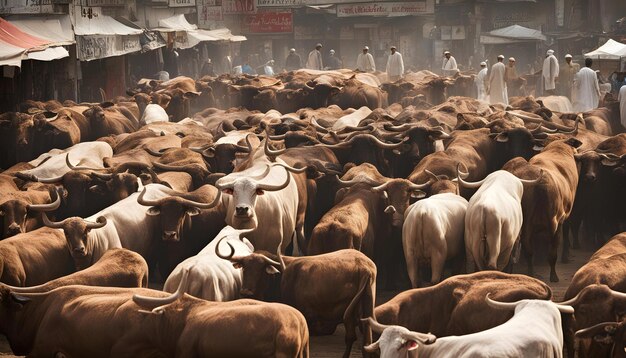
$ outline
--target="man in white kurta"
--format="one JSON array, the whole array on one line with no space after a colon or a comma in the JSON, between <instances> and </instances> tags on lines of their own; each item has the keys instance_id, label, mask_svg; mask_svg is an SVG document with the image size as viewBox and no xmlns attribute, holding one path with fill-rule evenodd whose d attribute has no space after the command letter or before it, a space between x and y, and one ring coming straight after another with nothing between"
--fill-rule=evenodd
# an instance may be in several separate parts
<instances>
[{"instance_id":1,"label":"man in white kurta","mask_svg":"<svg viewBox=\"0 0 626 358\"><path fill-rule=\"evenodd\" d=\"M362 53L358 55L357 60L357 70L364 72L372 72L376 71L375 63L373 57L369 52L369 47L365 46L362 51Z\"/></svg>"},{"instance_id":2,"label":"man in white kurta","mask_svg":"<svg viewBox=\"0 0 626 358\"><path fill-rule=\"evenodd\" d=\"M585 61L585 67L580 70L576 75L574 81L573 90L577 94L575 95L574 110L577 112L585 112L597 108L600 96L600 90L596 72L591 69L592 59L588 58Z\"/></svg>"},{"instance_id":3,"label":"man in white kurta","mask_svg":"<svg viewBox=\"0 0 626 358\"><path fill-rule=\"evenodd\" d=\"M499 55L497 59L498 62L492 66L489 76L488 85L488 91L487 93L490 97L490 103L493 104L501 103L507 105L508 105L508 97L506 84L505 79L505 66L502 61L503 61L504 57L503 55Z\"/></svg>"},{"instance_id":4,"label":"man in white kurta","mask_svg":"<svg viewBox=\"0 0 626 358\"><path fill-rule=\"evenodd\" d=\"M390 47L391 53L388 58L386 69L387 76L389 82L395 82L402 78L404 71L404 66L402 56L399 52L396 51L396 46Z\"/></svg>"},{"instance_id":5,"label":"man in white kurta","mask_svg":"<svg viewBox=\"0 0 626 358\"><path fill-rule=\"evenodd\" d=\"M618 96L618 100L620 103L620 110L621 122L622 126L626 128L626 85L625 85L620 88Z\"/></svg>"},{"instance_id":6,"label":"man in white kurta","mask_svg":"<svg viewBox=\"0 0 626 358\"><path fill-rule=\"evenodd\" d=\"M320 51L322 47L323 46L319 43L318 43L315 48L309 53L305 67L308 69L315 70L322 70L323 66L322 55Z\"/></svg>"},{"instance_id":7,"label":"man in white kurta","mask_svg":"<svg viewBox=\"0 0 626 358\"><path fill-rule=\"evenodd\" d=\"M550 95L554 95L556 94L555 90L556 86L556 79L559 74L559 66L557 58L554 55L554 50L548 50L547 55L543 62L542 75L544 84L544 88L545 94Z\"/></svg>"},{"instance_id":8,"label":"man in white kurta","mask_svg":"<svg viewBox=\"0 0 626 358\"><path fill-rule=\"evenodd\" d=\"M448 50L444 52L444 57L442 67L442 72L444 76L453 76L458 72L458 68L457 63L455 59Z\"/></svg>"},{"instance_id":9,"label":"man in white kurta","mask_svg":"<svg viewBox=\"0 0 626 358\"><path fill-rule=\"evenodd\" d=\"M480 62L481 69L475 78L475 83L477 91L477 99L483 101L487 102L488 100L486 93L485 87L487 78L488 71L486 62Z\"/></svg>"}]
</instances>

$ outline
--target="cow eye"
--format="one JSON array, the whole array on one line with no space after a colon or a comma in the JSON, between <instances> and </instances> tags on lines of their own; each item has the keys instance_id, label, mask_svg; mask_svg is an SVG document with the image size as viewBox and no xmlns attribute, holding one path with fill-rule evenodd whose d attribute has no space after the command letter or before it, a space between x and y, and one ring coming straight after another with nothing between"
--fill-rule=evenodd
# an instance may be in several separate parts
<instances>
[{"instance_id":1,"label":"cow eye","mask_svg":"<svg viewBox=\"0 0 626 358\"><path fill-rule=\"evenodd\" d=\"M262 195L264 194L264 190L260 189L256 189L256 195Z\"/></svg>"},{"instance_id":2,"label":"cow eye","mask_svg":"<svg viewBox=\"0 0 626 358\"><path fill-rule=\"evenodd\" d=\"M230 195L232 195L234 191L234 190L230 188L227 188L223 190L223 193Z\"/></svg>"}]
</instances>

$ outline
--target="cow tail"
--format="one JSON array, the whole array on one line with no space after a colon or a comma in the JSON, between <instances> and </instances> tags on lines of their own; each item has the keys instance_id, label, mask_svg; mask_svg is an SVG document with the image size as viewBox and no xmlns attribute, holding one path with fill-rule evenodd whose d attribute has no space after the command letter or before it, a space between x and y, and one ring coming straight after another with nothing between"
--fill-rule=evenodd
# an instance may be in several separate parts
<instances>
[{"instance_id":1,"label":"cow tail","mask_svg":"<svg viewBox=\"0 0 626 358\"><path fill-rule=\"evenodd\" d=\"M481 236L481 240L479 244L479 254L482 261L482 264L483 268L487 266L489 261L489 249L487 239L487 223L485 219L483 217L483 226Z\"/></svg>"},{"instance_id":2,"label":"cow tail","mask_svg":"<svg viewBox=\"0 0 626 358\"><path fill-rule=\"evenodd\" d=\"M354 319L354 312L364 293L366 288L368 287L371 280L372 279L369 274L361 276L359 291L357 293L353 298L343 315L343 321L345 322L350 319Z\"/></svg>"}]
</instances>

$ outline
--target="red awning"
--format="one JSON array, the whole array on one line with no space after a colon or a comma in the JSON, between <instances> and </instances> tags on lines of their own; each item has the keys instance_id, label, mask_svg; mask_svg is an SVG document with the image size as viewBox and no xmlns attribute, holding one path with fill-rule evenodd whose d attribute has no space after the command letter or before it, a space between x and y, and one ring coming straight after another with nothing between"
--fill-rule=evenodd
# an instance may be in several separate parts
<instances>
[{"instance_id":1,"label":"red awning","mask_svg":"<svg viewBox=\"0 0 626 358\"><path fill-rule=\"evenodd\" d=\"M28 49L37 47L44 46L51 42L34 36L33 36L22 31L14 25L4 19L0 18L0 41L10 44L14 46Z\"/></svg>"},{"instance_id":2,"label":"red awning","mask_svg":"<svg viewBox=\"0 0 626 358\"><path fill-rule=\"evenodd\" d=\"M40 38L27 33L5 19L0 18L0 66L5 65L20 66L22 60L29 59L48 61L65 57L69 55L66 49L60 46L56 46L51 40Z\"/></svg>"}]
</instances>

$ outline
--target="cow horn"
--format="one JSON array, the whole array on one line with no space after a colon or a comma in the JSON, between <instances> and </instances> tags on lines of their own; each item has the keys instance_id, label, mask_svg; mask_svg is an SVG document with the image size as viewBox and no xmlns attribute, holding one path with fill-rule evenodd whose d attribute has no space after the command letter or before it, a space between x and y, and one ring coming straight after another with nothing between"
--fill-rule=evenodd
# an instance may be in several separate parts
<instances>
[{"instance_id":1,"label":"cow horn","mask_svg":"<svg viewBox=\"0 0 626 358\"><path fill-rule=\"evenodd\" d=\"M582 291L581 291L574 297L568 300L561 302L560 302L557 304L564 305L569 305L569 306L577 304L578 300L579 300L582 293Z\"/></svg>"},{"instance_id":2,"label":"cow horn","mask_svg":"<svg viewBox=\"0 0 626 358\"><path fill-rule=\"evenodd\" d=\"M440 180L440 178L435 174L431 171L427 169L424 172L430 177L432 181L436 181L435 182ZM429 182L430 184L430 179Z\"/></svg>"},{"instance_id":3,"label":"cow horn","mask_svg":"<svg viewBox=\"0 0 626 358\"><path fill-rule=\"evenodd\" d=\"M268 134L267 138L271 139L272 140L279 141L277 140L282 140L286 139L286 134L278 135L270 135Z\"/></svg>"},{"instance_id":4,"label":"cow horn","mask_svg":"<svg viewBox=\"0 0 626 358\"><path fill-rule=\"evenodd\" d=\"M369 134L364 134L364 136L368 136L371 140L373 140L376 145L380 148L385 149L394 149L398 148L408 140L410 139L408 138L404 138L401 142L392 144L390 143L384 143L374 136Z\"/></svg>"},{"instance_id":5,"label":"cow horn","mask_svg":"<svg viewBox=\"0 0 626 358\"><path fill-rule=\"evenodd\" d=\"M365 126L346 126L340 129L339 132L340 133L369 130L370 132L374 130L375 129L373 125L371 124L369 124Z\"/></svg>"},{"instance_id":6,"label":"cow horn","mask_svg":"<svg viewBox=\"0 0 626 358\"><path fill-rule=\"evenodd\" d=\"M54 192L56 193L56 199L52 202L48 204L29 204L28 206L28 210L30 210L44 212L56 210L60 205L61 201L60 189L56 189Z\"/></svg>"},{"instance_id":7,"label":"cow horn","mask_svg":"<svg viewBox=\"0 0 626 358\"><path fill-rule=\"evenodd\" d=\"M134 168L132 169L148 170L150 167L150 165L146 163L137 161L132 161L130 162L126 162L119 165L114 169L114 173L119 173L127 171L129 169Z\"/></svg>"},{"instance_id":8,"label":"cow horn","mask_svg":"<svg viewBox=\"0 0 626 358\"><path fill-rule=\"evenodd\" d=\"M288 169L284 167L287 177L284 183L276 185L257 183L257 188L262 190L269 191L276 191L281 190L287 187L289 184L291 180L291 176Z\"/></svg>"},{"instance_id":9,"label":"cow horn","mask_svg":"<svg viewBox=\"0 0 626 358\"><path fill-rule=\"evenodd\" d=\"M338 182L340 187L349 187L356 184L361 183L367 184L373 187L376 187L380 185L379 183L375 181L368 177L363 178L361 177L356 177L352 179L348 180L343 180L337 175L335 175L335 178L337 182ZM363 179L364 180L359 180L359 179Z\"/></svg>"},{"instance_id":10,"label":"cow horn","mask_svg":"<svg viewBox=\"0 0 626 358\"><path fill-rule=\"evenodd\" d=\"M456 171L457 173L457 179L459 183L463 186L468 187L466 188L476 189L478 188L485 182L486 178L478 182L474 182L474 183L463 180L462 174L466 177L467 177L468 173L463 173L460 170L460 165L463 163L457 163Z\"/></svg>"},{"instance_id":11,"label":"cow horn","mask_svg":"<svg viewBox=\"0 0 626 358\"><path fill-rule=\"evenodd\" d=\"M538 126L532 129L530 129L531 134L536 135L534 134L549 133L554 133L558 132L558 129L548 129L543 127L543 124L539 123Z\"/></svg>"},{"instance_id":12,"label":"cow horn","mask_svg":"<svg viewBox=\"0 0 626 358\"><path fill-rule=\"evenodd\" d=\"M160 201L158 200L150 200L144 199L144 197L147 191L147 189L145 186L142 191L139 195L137 199L137 201L140 205L147 206L156 206L160 204Z\"/></svg>"},{"instance_id":13,"label":"cow horn","mask_svg":"<svg viewBox=\"0 0 626 358\"><path fill-rule=\"evenodd\" d=\"M221 190L231 187L232 187L236 180L241 177L241 172L235 172L228 175L218 179L215 184L216 187ZM252 176L244 176L250 179L256 180L260 180L264 178L268 175L270 171L272 166L268 165L266 165L266 167L262 173ZM234 177L230 182L222 183L218 182L221 180L229 176Z\"/></svg>"},{"instance_id":14,"label":"cow horn","mask_svg":"<svg viewBox=\"0 0 626 358\"><path fill-rule=\"evenodd\" d=\"M165 148L158 150L160 151L155 151L149 148L145 147L144 150L149 154L152 156L161 157L164 153L162 152L168 149L170 148Z\"/></svg>"},{"instance_id":15,"label":"cow horn","mask_svg":"<svg viewBox=\"0 0 626 358\"><path fill-rule=\"evenodd\" d=\"M315 117L312 117L310 121L311 125L318 131L322 132L323 133L328 133L328 129L322 126L316 121Z\"/></svg>"},{"instance_id":16,"label":"cow horn","mask_svg":"<svg viewBox=\"0 0 626 358\"><path fill-rule=\"evenodd\" d=\"M394 126L389 123L387 123L383 125L384 129L391 132L404 132L418 125L418 123L406 123L399 126Z\"/></svg>"},{"instance_id":17,"label":"cow horn","mask_svg":"<svg viewBox=\"0 0 626 358\"><path fill-rule=\"evenodd\" d=\"M489 293L485 296L485 300L488 305L493 308L505 310L514 310L517 306L519 302L503 302L495 301L490 298L490 293Z\"/></svg>"},{"instance_id":18,"label":"cow horn","mask_svg":"<svg viewBox=\"0 0 626 358\"><path fill-rule=\"evenodd\" d=\"M266 256L261 254L260 256L262 257L265 262L273 266L277 266L282 268L281 264L282 263L274 260L273 260ZM280 250L280 246L279 244L278 250Z\"/></svg>"},{"instance_id":19,"label":"cow horn","mask_svg":"<svg viewBox=\"0 0 626 358\"><path fill-rule=\"evenodd\" d=\"M372 188L372 191L378 192L383 191L385 191L389 184L391 180L390 180L378 186Z\"/></svg>"},{"instance_id":20,"label":"cow horn","mask_svg":"<svg viewBox=\"0 0 626 358\"><path fill-rule=\"evenodd\" d=\"M626 293L624 293L617 291L611 289L611 293L613 297L614 298L619 299L626 300Z\"/></svg>"},{"instance_id":21,"label":"cow horn","mask_svg":"<svg viewBox=\"0 0 626 358\"><path fill-rule=\"evenodd\" d=\"M402 338L408 341L408 340L412 340L416 342L418 342L422 344L431 344L436 342L437 337L434 335L430 333L422 333L411 331L410 332L402 334Z\"/></svg>"},{"instance_id":22,"label":"cow horn","mask_svg":"<svg viewBox=\"0 0 626 358\"><path fill-rule=\"evenodd\" d=\"M272 167L277 166L283 167L283 168L292 173L299 174L306 172L307 169L306 166L301 168L297 168L290 166L286 164L280 163L276 163L272 165Z\"/></svg>"},{"instance_id":23,"label":"cow horn","mask_svg":"<svg viewBox=\"0 0 626 358\"><path fill-rule=\"evenodd\" d=\"M178 286L177 290L172 294L166 297L159 298L140 295L134 294L132 298L134 303L141 307L148 308L152 308L150 312L142 311L148 313L163 313L163 308L167 305L172 303L182 298L187 288L188 282L189 273L189 269L185 267L181 275L181 279Z\"/></svg>"},{"instance_id":24,"label":"cow horn","mask_svg":"<svg viewBox=\"0 0 626 358\"><path fill-rule=\"evenodd\" d=\"M518 178L522 183L523 184L528 184L526 185L534 184L538 183L542 178L544 174L544 173L543 169L540 169L540 172L538 178L531 180L529 180Z\"/></svg>"},{"instance_id":25,"label":"cow horn","mask_svg":"<svg viewBox=\"0 0 626 358\"><path fill-rule=\"evenodd\" d=\"M551 122L546 121L542 119L536 118L526 115L512 111L505 111L507 114L515 116L525 121L535 123L539 123L544 125L545 126L549 126L556 129L564 131L572 131L572 128L571 128Z\"/></svg>"},{"instance_id":26,"label":"cow horn","mask_svg":"<svg viewBox=\"0 0 626 358\"><path fill-rule=\"evenodd\" d=\"M42 212L42 216L43 222L46 227L53 228L62 229L65 223L68 219L66 219L60 222L51 222L47 216L46 212Z\"/></svg>"},{"instance_id":27,"label":"cow horn","mask_svg":"<svg viewBox=\"0 0 626 358\"><path fill-rule=\"evenodd\" d=\"M587 328L579 330L575 332L575 337L584 337L588 332L592 332L597 331L601 329L608 333L613 333L610 331L612 331L620 324L617 322L603 322Z\"/></svg>"},{"instance_id":28,"label":"cow horn","mask_svg":"<svg viewBox=\"0 0 626 358\"><path fill-rule=\"evenodd\" d=\"M185 198L179 197L178 196L179 199L184 205L194 207L200 209L210 209L218 205L220 201L221 197L221 190L218 190L217 194L214 199L211 203L205 203L193 201Z\"/></svg>"},{"instance_id":29,"label":"cow horn","mask_svg":"<svg viewBox=\"0 0 626 358\"><path fill-rule=\"evenodd\" d=\"M20 172L16 172L14 175L18 178L25 181L29 181L38 182L39 180L39 178L33 174ZM54 181L57 182L61 180L62 176L58 179L60 180Z\"/></svg>"},{"instance_id":30,"label":"cow horn","mask_svg":"<svg viewBox=\"0 0 626 358\"><path fill-rule=\"evenodd\" d=\"M269 144L269 138L265 138L264 148L264 152L267 157L273 160L278 156L284 154L285 150L287 149L278 150L274 150L270 149Z\"/></svg>"},{"instance_id":31,"label":"cow horn","mask_svg":"<svg viewBox=\"0 0 626 358\"><path fill-rule=\"evenodd\" d=\"M106 217L102 216L99 216L96 220L96 222L86 222L86 228L89 229L98 229L103 227L107 224L107 220Z\"/></svg>"},{"instance_id":32,"label":"cow horn","mask_svg":"<svg viewBox=\"0 0 626 358\"><path fill-rule=\"evenodd\" d=\"M364 323L365 323L369 324L370 328L375 332L379 334L380 334L387 328L391 327L392 326L382 324L378 322L371 317L368 317L360 320Z\"/></svg>"},{"instance_id":33,"label":"cow horn","mask_svg":"<svg viewBox=\"0 0 626 358\"><path fill-rule=\"evenodd\" d=\"M109 173L105 173L91 172L90 175L99 179L106 181L110 180L113 176L113 174Z\"/></svg>"},{"instance_id":34,"label":"cow horn","mask_svg":"<svg viewBox=\"0 0 626 358\"><path fill-rule=\"evenodd\" d=\"M226 235L219 239L217 244L215 248L215 253L219 258L230 261L233 257L235 253L235 250L233 246L228 242L226 242L226 243L230 249L230 253L226 255L222 255L219 251L219 247L221 243L224 239L228 238L228 236Z\"/></svg>"},{"instance_id":35,"label":"cow horn","mask_svg":"<svg viewBox=\"0 0 626 358\"><path fill-rule=\"evenodd\" d=\"M102 171L106 171L109 169L105 168L96 168L79 166L75 166L71 164L69 157L70 153L67 153L65 158L66 164L70 169L75 170L83 170Z\"/></svg>"}]
</instances>

